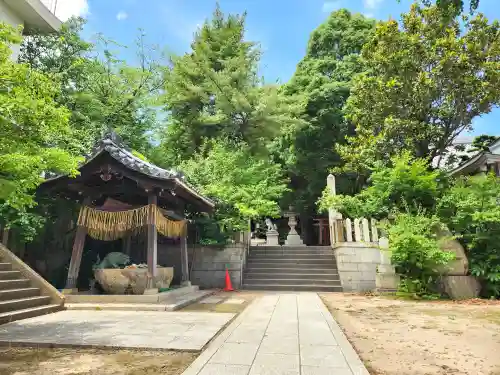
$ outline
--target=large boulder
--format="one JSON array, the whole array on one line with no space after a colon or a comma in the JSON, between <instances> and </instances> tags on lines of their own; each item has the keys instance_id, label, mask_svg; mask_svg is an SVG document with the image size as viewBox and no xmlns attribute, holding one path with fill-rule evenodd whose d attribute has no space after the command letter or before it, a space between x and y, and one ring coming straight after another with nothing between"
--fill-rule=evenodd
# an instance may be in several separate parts
<instances>
[{"instance_id":1,"label":"large boulder","mask_svg":"<svg viewBox=\"0 0 500 375\"><path fill-rule=\"evenodd\" d=\"M456 300L478 298L481 288L479 281L473 276L465 276L445 276L441 277L439 284L440 290L448 295L452 299Z\"/></svg>"},{"instance_id":2,"label":"large boulder","mask_svg":"<svg viewBox=\"0 0 500 375\"><path fill-rule=\"evenodd\" d=\"M468 262L465 251L463 247L458 240L452 238L452 234L446 229L440 229L437 233L437 237L440 242L440 246L441 250L451 252L455 254L455 260L451 261L448 265L440 268L440 272L445 275L456 276L463 276L467 275L468 271Z\"/></svg>"}]
</instances>

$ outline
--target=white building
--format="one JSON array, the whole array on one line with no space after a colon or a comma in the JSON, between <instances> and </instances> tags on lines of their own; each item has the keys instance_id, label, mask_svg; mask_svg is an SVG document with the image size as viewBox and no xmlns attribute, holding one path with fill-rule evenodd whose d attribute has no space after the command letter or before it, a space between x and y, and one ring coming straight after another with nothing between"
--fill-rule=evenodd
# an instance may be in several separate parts
<instances>
[{"instance_id":1,"label":"white building","mask_svg":"<svg viewBox=\"0 0 500 375\"><path fill-rule=\"evenodd\" d=\"M489 146L488 150L479 152L477 153L468 160L455 167L450 173L452 176L467 175L473 175L494 172L496 176L500 176L500 138L499 138Z\"/></svg>"},{"instance_id":2,"label":"white building","mask_svg":"<svg viewBox=\"0 0 500 375\"><path fill-rule=\"evenodd\" d=\"M36 32L45 33L49 33L57 30L61 27L61 22L49 9L41 0L0 0L0 21L16 27L20 25L24 26L24 34L29 35ZM19 46L12 46L13 53L12 58L17 59L19 52Z\"/></svg>"}]
</instances>

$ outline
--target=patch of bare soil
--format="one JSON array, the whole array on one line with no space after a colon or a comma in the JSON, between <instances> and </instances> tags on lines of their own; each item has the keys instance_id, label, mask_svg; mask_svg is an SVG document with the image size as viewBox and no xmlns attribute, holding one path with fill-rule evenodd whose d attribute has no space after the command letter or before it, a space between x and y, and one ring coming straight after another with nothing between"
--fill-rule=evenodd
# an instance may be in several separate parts
<instances>
[{"instance_id":1,"label":"patch of bare soil","mask_svg":"<svg viewBox=\"0 0 500 375\"><path fill-rule=\"evenodd\" d=\"M66 349L2 348L0 352L0 375L132 375L179 375L193 362L197 355L193 353L131 350Z\"/></svg>"},{"instance_id":2,"label":"patch of bare soil","mask_svg":"<svg viewBox=\"0 0 500 375\"><path fill-rule=\"evenodd\" d=\"M468 301L459 303L441 301L437 302L408 301L379 297L372 297L334 293L321 295L323 300L344 331L372 375L500 375L500 304L493 302Z\"/></svg>"},{"instance_id":3,"label":"patch of bare soil","mask_svg":"<svg viewBox=\"0 0 500 375\"><path fill-rule=\"evenodd\" d=\"M189 311L227 313L239 314L259 295L263 295L258 292L244 291L226 292L220 291L213 294L211 297L219 298L223 299L217 303L196 303L189 305L180 311ZM242 300L242 304L227 303L230 299L237 300Z\"/></svg>"}]
</instances>

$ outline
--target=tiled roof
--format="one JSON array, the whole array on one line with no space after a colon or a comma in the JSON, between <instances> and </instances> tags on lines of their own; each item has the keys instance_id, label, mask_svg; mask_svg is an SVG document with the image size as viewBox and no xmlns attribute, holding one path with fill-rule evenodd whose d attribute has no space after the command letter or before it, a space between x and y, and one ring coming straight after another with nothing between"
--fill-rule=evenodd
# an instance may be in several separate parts
<instances>
[{"instance_id":1,"label":"tiled roof","mask_svg":"<svg viewBox=\"0 0 500 375\"><path fill-rule=\"evenodd\" d=\"M91 153L86 159L84 164L89 162L104 152L106 152L117 161L127 168L141 173L152 178L162 180L174 180L174 182L192 195L203 201L209 206L214 207L215 203L211 200L200 193L190 184L186 181L185 177L181 172L170 169L163 169L134 155L131 150L126 147L118 136L114 132L110 132L101 140L98 143ZM50 179L51 180L57 179L63 176L58 176Z\"/></svg>"}]
</instances>

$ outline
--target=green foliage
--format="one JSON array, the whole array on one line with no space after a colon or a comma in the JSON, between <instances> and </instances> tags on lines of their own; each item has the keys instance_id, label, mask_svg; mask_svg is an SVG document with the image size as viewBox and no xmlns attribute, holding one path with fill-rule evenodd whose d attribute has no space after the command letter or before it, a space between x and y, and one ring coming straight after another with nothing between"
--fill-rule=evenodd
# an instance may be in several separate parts
<instances>
[{"instance_id":1,"label":"green foliage","mask_svg":"<svg viewBox=\"0 0 500 375\"><path fill-rule=\"evenodd\" d=\"M135 150L133 150L131 151L132 155L133 155L144 161L145 161L149 162L148 158L146 156L139 152Z\"/></svg>"},{"instance_id":2,"label":"green foliage","mask_svg":"<svg viewBox=\"0 0 500 375\"><path fill-rule=\"evenodd\" d=\"M437 217L428 217L420 212L415 214L405 213L397 214L393 223L387 226L391 256L391 262L401 276L400 293L419 298L430 298L435 294L435 283L442 267L447 265L456 256L452 253L440 250L439 243L436 233L442 225Z\"/></svg>"},{"instance_id":3,"label":"green foliage","mask_svg":"<svg viewBox=\"0 0 500 375\"><path fill-rule=\"evenodd\" d=\"M265 149L265 142L279 134L280 128L299 122L294 113L294 103L288 103L286 98L280 95L276 87L262 85L257 74L257 67L260 56L260 52L255 43L244 40L245 24L245 16L233 15L225 16L217 6L212 18L206 21L195 35L191 51L185 55L172 58L171 66L165 72L165 82L163 102L168 115L166 128L160 135L162 141L156 156L158 163L174 166L191 157L200 149L205 139L226 138L235 142L244 141L252 147L253 151Z\"/></svg>"},{"instance_id":4,"label":"green foliage","mask_svg":"<svg viewBox=\"0 0 500 375\"><path fill-rule=\"evenodd\" d=\"M451 10L453 14L458 14L464 11L464 6L466 2L465 0L436 0L435 2L437 6L444 10ZM476 11L479 5L480 0L469 0L470 5L469 10L472 13ZM430 0L420 0L425 5L430 6L433 2Z\"/></svg>"},{"instance_id":5,"label":"green foliage","mask_svg":"<svg viewBox=\"0 0 500 375\"><path fill-rule=\"evenodd\" d=\"M415 213L423 208L432 212L436 203L436 199L442 194L444 178L439 170L429 171L426 159L416 159L407 152L393 158L390 166L380 162L376 163L369 180L370 185L355 196L341 195L330 195L327 188L319 202L322 211L332 207L348 217L368 217L387 218L393 210L400 211L408 210Z\"/></svg>"},{"instance_id":6,"label":"green foliage","mask_svg":"<svg viewBox=\"0 0 500 375\"><path fill-rule=\"evenodd\" d=\"M66 22L58 32L46 35L33 35L26 39L21 48L20 61L27 63L34 69L57 78L61 83L61 89L56 96L57 102L70 110L70 125L74 131L74 139L72 146L80 153L87 153L103 133L111 129L115 130L129 146L145 153L150 147L147 133L156 127L155 111L150 107L154 104L154 98L163 84L163 80L156 50L146 45L143 32L139 35L136 44L138 66L131 66L116 57L122 47L115 43L100 36L96 46L81 39L80 34L86 21L80 18L73 18Z\"/></svg>"},{"instance_id":7,"label":"green foliage","mask_svg":"<svg viewBox=\"0 0 500 375\"><path fill-rule=\"evenodd\" d=\"M200 245L211 246L222 246L226 245L230 237L230 232L226 231L221 227L217 218L213 216L211 217L204 215L197 217L193 220L196 226L197 230L197 241Z\"/></svg>"},{"instance_id":8,"label":"green foliage","mask_svg":"<svg viewBox=\"0 0 500 375\"><path fill-rule=\"evenodd\" d=\"M216 217L220 225L228 231L247 229L249 219L264 216L276 217L281 213L277 202L286 190L286 181L283 177L280 166L271 162L265 158L260 158L251 154L250 148L243 142L235 143L229 141L215 140L208 140L192 159L186 161L180 165L189 181L201 189L202 193L214 198L218 202Z\"/></svg>"},{"instance_id":9,"label":"green foliage","mask_svg":"<svg viewBox=\"0 0 500 375\"><path fill-rule=\"evenodd\" d=\"M471 274L477 276L483 283L485 296L500 297L500 181L495 175L491 174L487 176L476 176L460 179L442 198L439 205L439 212L440 216L454 234L459 235L467 248Z\"/></svg>"},{"instance_id":10,"label":"green foliage","mask_svg":"<svg viewBox=\"0 0 500 375\"><path fill-rule=\"evenodd\" d=\"M26 229L25 236L30 237L34 234L32 229L39 226L41 220L27 211L36 204L32 195L33 191L43 180L43 173L54 172L75 175L78 159L67 151L67 144L71 142L72 132L68 125L69 112L55 101L60 89L58 82L52 77L32 69L26 64L11 62L9 44L20 40L20 32L0 22L0 132L2 141L0 145L0 183L4 188L0 197L0 222L7 227L18 226Z\"/></svg>"},{"instance_id":11,"label":"green foliage","mask_svg":"<svg viewBox=\"0 0 500 375\"><path fill-rule=\"evenodd\" d=\"M349 138L349 144L338 148L342 157L346 162L348 170L367 171L375 160L385 161L402 150L408 150L418 157L427 157L440 165L447 148L460 133L472 129L472 118L488 112L500 102L500 24L496 21L490 23L481 13L463 23L457 17L444 17L444 9L434 6L424 8L414 4L409 12L403 15L401 25L394 20L378 23L374 37L363 48L362 57L367 71L358 76L345 107L346 115L356 126L356 137Z\"/></svg>"},{"instance_id":12,"label":"green foliage","mask_svg":"<svg viewBox=\"0 0 500 375\"><path fill-rule=\"evenodd\" d=\"M483 135L476 136L473 140L472 144L472 148L468 151L471 153L475 153L485 151L489 151L489 146L493 143L498 139L498 137L489 135Z\"/></svg>"},{"instance_id":13,"label":"green foliage","mask_svg":"<svg viewBox=\"0 0 500 375\"><path fill-rule=\"evenodd\" d=\"M373 34L375 27L375 21L343 9L330 14L325 22L312 32L304 59L299 63L292 79L283 88L283 92L298 103L302 109L301 116L306 122L298 126L284 129L282 136L275 140L274 147L275 158L285 166L292 181L291 185L292 191L287 198L300 212L314 212L314 204L323 190L329 169L335 166L341 166L342 162L333 145L345 142L345 135L353 135L353 126L345 120L342 109L350 93L351 82L354 75L363 71L363 66L358 59L363 45ZM339 191L355 193L355 186L353 179L337 178Z\"/></svg>"}]
</instances>

